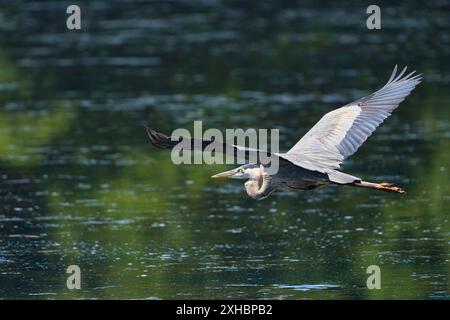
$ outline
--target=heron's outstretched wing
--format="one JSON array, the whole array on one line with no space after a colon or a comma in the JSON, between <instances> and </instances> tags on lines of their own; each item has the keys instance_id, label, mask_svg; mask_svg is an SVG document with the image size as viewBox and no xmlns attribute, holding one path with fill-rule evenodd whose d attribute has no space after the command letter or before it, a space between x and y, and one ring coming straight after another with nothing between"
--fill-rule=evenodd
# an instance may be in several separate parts
<instances>
[{"instance_id":1,"label":"heron's outstretched wing","mask_svg":"<svg viewBox=\"0 0 450 320\"><path fill-rule=\"evenodd\" d=\"M330 169L338 169L343 160L355 153L364 142L373 132L410 93L421 80L421 75L414 75L414 71L405 76L406 67L397 76L397 65L387 83L376 92L328 113L285 154L281 156L294 163L310 169L314 168L323 170Z\"/></svg>"},{"instance_id":2,"label":"heron's outstretched wing","mask_svg":"<svg viewBox=\"0 0 450 320\"><path fill-rule=\"evenodd\" d=\"M221 141L192 139L183 137L170 137L162 133L156 131L146 126L145 129L148 137L152 145L158 148L165 149L172 149L180 143L184 143L180 146L185 150L196 150L203 151L208 147L211 151L214 147L214 150L231 156L235 159L239 159L243 160L242 163L252 161L258 162L262 161L265 162L271 157L277 157L277 154L271 154L267 151L263 150L228 144Z\"/></svg>"}]
</instances>

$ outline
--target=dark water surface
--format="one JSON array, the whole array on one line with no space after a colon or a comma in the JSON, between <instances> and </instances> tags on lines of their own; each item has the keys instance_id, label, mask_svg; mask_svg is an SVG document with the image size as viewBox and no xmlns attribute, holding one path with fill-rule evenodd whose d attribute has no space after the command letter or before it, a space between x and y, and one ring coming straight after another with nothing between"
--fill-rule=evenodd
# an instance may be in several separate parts
<instances>
[{"instance_id":1,"label":"dark water surface","mask_svg":"<svg viewBox=\"0 0 450 320\"><path fill-rule=\"evenodd\" d=\"M77 1L82 10L82 31L68 31L65 26L66 11L67 1L0 1L0 298L137 298L141 299L194 298L273 298L277 299L380 298L449 299L450 119L449 76L450 56L450 4L437 0L410 7L382 4L382 30L370 31L365 28L367 3L312 2L150 1ZM424 74L424 81L346 164L345 171L369 180L394 182L408 190L405 196L348 188L324 188L308 192L283 190L258 203L245 195L241 181L211 181L210 175L231 167L223 165L174 166L169 153L148 147L142 126L147 124L167 133L178 127L192 128L193 120L203 120L204 128L280 128L281 147L286 151L326 112L362 96L383 85L395 64L407 65ZM65 269L74 263L82 269L82 290L67 290ZM377 264L381 269L382 290L366 289L366 267Z\"/></svg>"}]
</instances>

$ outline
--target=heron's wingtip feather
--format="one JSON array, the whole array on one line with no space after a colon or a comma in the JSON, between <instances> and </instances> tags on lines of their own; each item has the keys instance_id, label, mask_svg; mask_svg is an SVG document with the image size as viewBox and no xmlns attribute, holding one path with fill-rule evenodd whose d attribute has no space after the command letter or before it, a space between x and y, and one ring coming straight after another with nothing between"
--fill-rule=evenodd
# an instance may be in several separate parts
<instances>
[{"instance_id":1,"label":"heron's wingtip feather","mask_svg":"<svg viewBox=\"0 0 450 320\"><path fill-rule=\"evenodd\" d=\"M151 144L156 147L164 149L168 146L164 143L169 139L170 141L169 137L162 133L158 132L147 126L144 126L148 138Z\"/></svg>"},{"instance_id":2,"label":"heron's wingtip feather","mask_svg":"<svg viewBox=\"0 0 450 320\"><path fill-rule=\"evenodd\" d=\"M406 73L407 67L404 67L401 72L397 73L397 65L396 65L389 79L382 89L387 88L387 87L400 84L405 85L413 85L412 89L422 81L422 74L416 74L416 71L412 71L408 73Z\"/></svg>"}]
</instances>

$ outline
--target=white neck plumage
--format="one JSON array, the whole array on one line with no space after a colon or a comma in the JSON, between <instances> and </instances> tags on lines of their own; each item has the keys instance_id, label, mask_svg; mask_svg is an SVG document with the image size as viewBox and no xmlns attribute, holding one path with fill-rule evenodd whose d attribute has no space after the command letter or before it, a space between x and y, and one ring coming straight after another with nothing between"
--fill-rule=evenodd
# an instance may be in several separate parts
<instances>
[{"instance_id":1,"label":"white neck plumage","mask_svg":"<svg viewBox=\"0 0 450 320\"><path fill-rule=\"evenodd\" d=\"M275 186L271 185L271 177L264 172L264 168L262 166L257 174L255 174L244 184L247 194L251 197L258 200L263 199L268 196L275 190Z\"/></svg>"}]
</instances>

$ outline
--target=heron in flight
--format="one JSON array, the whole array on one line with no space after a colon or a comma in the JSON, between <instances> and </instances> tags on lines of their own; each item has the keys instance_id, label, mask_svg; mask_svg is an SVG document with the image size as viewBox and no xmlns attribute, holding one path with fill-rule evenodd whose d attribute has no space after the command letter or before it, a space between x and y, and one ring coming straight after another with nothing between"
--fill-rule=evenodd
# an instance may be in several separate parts
<instances>
[{"instance_id":1,"label":"heron in flight","mask_svg":"<svg viewBox=\"0 0 450 320\"><path fill-rule=\"evenodd\" d=\"M279 162L278 171L271 170L267 165L260 163L248 163L237 168L214 175L212 178L224 178L249 179L244 183L247 194L254 199L264 199L277 189L285 187L296 189L310 190L320 186L329 185L351 186L393 192L401 194L406 192L399 187L389 183L380 183L364 181L360 178L343 172L339 170L343 161L356 152L359 148L380 124L387 118L421 81L421 75L414 75L415 71L405 75L406 67L398 74L396 65L387 83L378 91L330 112L326 114L287 152L270 154L271 157L276 157ZM147 136L152 144L158 148L171 149L181 141L181 137L169 137L146 126ZM267 151L234 145L228 145L223 142L224 150L231 150L235 156L240 151L244 151L247 155L251 153L268 153ZM215 141L203 140L198 143L191 139L191 147L198 146L203 149Z\"/></svg>"}]
</instances>

